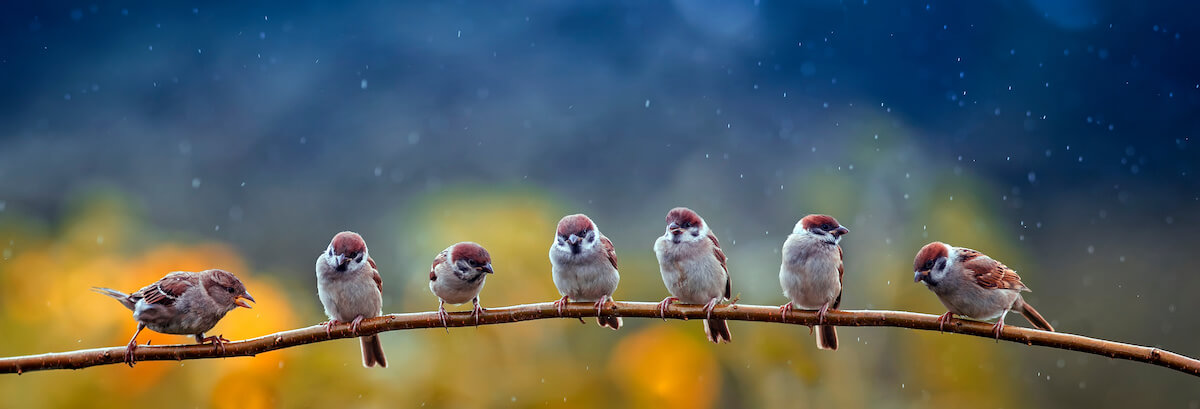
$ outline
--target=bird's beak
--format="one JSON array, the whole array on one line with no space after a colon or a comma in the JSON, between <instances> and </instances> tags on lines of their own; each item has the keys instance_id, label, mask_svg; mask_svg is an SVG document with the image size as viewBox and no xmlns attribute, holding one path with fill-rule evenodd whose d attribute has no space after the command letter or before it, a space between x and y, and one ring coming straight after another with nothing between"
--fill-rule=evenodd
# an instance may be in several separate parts
<instances>
[{"instance_id":1,"label":"bird's beak","mask_svg":"<svg viewBox=\"0 0 1200 409\"><path fill-rule=\"evenodd\" d=\"M480 271L489 274L494 274L493 266L489 263L488 263L484 265L476 268Z\"/></svg>"},{"instance_id":2,"label":"bird's beak","mask_svg":"<svg viewBox=\"0 0 1200 409\"><path fill-rule=\"evenodd\" d=\"M337 254L335 259L337 263L338 266L342 266L345 265L345 261L346 259L345 255L341 254Z\"/></svg>"},{"instance_id":3,"label":"bird's beak","mask_svg":"<svg viewBox=\"0 0 1200 409\"><path fill-rule=\"evenodd\" d=\"M678 224L673 222L668 225L667 228L673 235L678 235L683 233L683 229L679 227L679 225Z\"/></svg>"},{"instance_id":4,"label":"bird's beak","mask_svg":"<svg viewBox=\"0 0 1200 409\"><path fill-rule=\"evenodd\" d=\"M850 231L844 226L839 226L839 227L832 231L832 233L836 236L834 237L839 237L848 233Z\"/></svg>"},{"instance_id":5,"label":"bird's beak","mask_svg":"<svg viewBox=\"0 0 1200 409\"><path fill-rule=\"evenodd\" d=\"M926 275L926 274L920 271L916 271L915 273L914 271L914 283L920 282Z\"/></svg>"},{"instance_id":6,"label":"bird's beak","mask_svg":"<svg viewBox=\"0 0 1200 409\"><path fill-rule=\"evenodd\" d=\"M574 245L578 244L581 240L582 239L578 236L574 234L572 234L567 240L569 244Z\"/></svg>"},{"instance_id":7,"label":"bird's beak","mask_svg":"<svg viewBox=\"0 0 1200 409\"><path fill-rule=\"evenodd\" d=\"M249 309L253 307L244 301L243 298L252 302L256 302L254 298L247 292L243 292L243 293L237 296L234 301L237 306Z\"/></svg>"}]
</instances>

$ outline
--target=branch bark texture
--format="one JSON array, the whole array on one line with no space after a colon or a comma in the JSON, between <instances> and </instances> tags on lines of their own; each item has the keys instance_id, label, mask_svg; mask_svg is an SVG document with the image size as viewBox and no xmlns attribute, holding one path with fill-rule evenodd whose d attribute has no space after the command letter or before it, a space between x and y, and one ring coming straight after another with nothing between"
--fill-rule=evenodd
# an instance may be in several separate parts
<instances>
[{"instance_id":1,"label":"branch bark texture","mask_svg":"<svg viewBox=\"0 0 1200 409\"><path fill-rule=\"evenodd\" d=\"M351 332L348 324L338 324L329 335L322 324L225 344L224 351L207 344L139 346L135 353L136 361L181 360L252 356L265 352L319 342L397 330L441 328L442 324L435 312L391 314L363 321L357 335ZM1017 343L1069 350L1157 365L1200 377L1200 360L1157 348L1129 344L1058 332L1049 332L1012 325L1005 325L999 339ZM0 373L18 373L55 369L79 369L94 366L123 363L124 346L35 355L0 358ZM939 331L938 316L909 312L878 310L829 311L824 324L839 326L877 326ZM543 319L589 317L597 315L592 303L570 303L561 315L551 302L506 307L488 308L479 318L478 325L491 325ZM743 321L770 322L815 326L817 319L812 311L793 311L786 316L781 316L776 306L737 305L718 307L713 313L714 318ZM625 317L660 318L656 303L638 302L616 302L602 314ZM991 324L957 319L945 326L945 332L992 338ZM701 319L706 316L699 305L673 305L664 319ZM448 325L452 327L474 326L477 322L466 312L451 313Z\"/></svg>"}]
</instances>

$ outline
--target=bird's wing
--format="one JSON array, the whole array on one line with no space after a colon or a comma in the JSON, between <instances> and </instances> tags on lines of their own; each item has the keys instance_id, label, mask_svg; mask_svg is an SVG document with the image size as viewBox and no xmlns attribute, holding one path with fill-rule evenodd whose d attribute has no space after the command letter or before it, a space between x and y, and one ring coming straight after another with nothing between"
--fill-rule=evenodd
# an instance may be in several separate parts
<instances>
[{"instance_id":1,"label":"bird's wing","mask_svg":"<svg viewBox=\"0 0 1200 409\"><path fill-rule=\"evenodd\" d=\"M1013 270L1000 262L974 250L966 249L959 249L959 254L958 260L965 270L969 271L978 286L989 289L1009 289L1021 291L1028 291L1027 287L1022 283L1018 274Z\"/></svg>"},{"instance_id":2,"label":"bird's wing","mask_svg":"<svg viewBox=\"0 0 1200 409\"><path fill-rule=\"evenodd\" d=\"M372 278L376 284L381 294L382 294L382 278L378 271L375 263L372 258L368 257L367 256L367 260L371 268Z\"/></svg>"},{"instance_id":3,"label":"bird's wing","mask_svg":"<svg viewBox=\"0 0 1200 409\"><path fill-rule=\"evenodd\" d=\"M442 251L434 260L431 266L429 277L430 281L436 281L437 277L435 270L436 270L437 266L447 261L448 256L446 251Z\"/></svg>"},{"instance_id":4,"label":"bird's wing","mask_svg":"<svg viewBox=\"0 0 1200 409\"><path fill-rule=\"evenodd\" d=\"M143 288L134 294L131 298L136 299L140 298L147 303L154 304L170 305L180 296L190 288L199 284L198 276L194 273L182 272L173 272L154 283Z\"/></svg>"},{"instance_id":5,"label":"bird's wing","mask_svg":"<svg viewBox=\"0 0 1200 409\"><path fill-rule=\"evenodd\" d=\"M617 268L618 261L614 246L610 240L606 236L601 236L600 241L605 251L608 260L614 268Z\"/></svg>"},{"instance_id":6,"label":"bird's wing","mask_svg":"<svg viewBox=\"0 0 1200 409\"><path fill-rule=\"evenodd\" d=\"M839 288L843 288L844 261L843 251L839 244L838 248L839 258L837 266L839 274ZM831 308L835 309L839 308L842 297L842 292L840 289L837 297L831 305Z\"/></svg>"},{"instance_id":7,"label":"bird's wing","mask_svg":"<svg viewBox=\"0 0 1200 409\"><path fill-rule=\"evenodd\" d=\"M732 287L731 278L727 268L727 258L720 246L719 241L715 235L710 231L707 237L711 242L713 246L714 256L719 262L726 275L726 280L724 292L724 297L728 299L732 297Z\"/></svg>"}]
</instances>

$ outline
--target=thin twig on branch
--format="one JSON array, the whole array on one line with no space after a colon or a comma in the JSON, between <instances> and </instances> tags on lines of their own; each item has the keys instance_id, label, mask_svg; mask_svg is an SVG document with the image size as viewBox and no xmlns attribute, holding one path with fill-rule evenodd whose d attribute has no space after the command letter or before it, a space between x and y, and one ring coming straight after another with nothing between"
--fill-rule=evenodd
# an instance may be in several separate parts
<instances>
[{"instance_id":1,"label":"thin twig on branch","mask_svg":"<svg viewBox=\"0 0 1200 409\"><path fill-rule=\"evenodd\" d=\"M1057 332L1049 332L1006 324L999 339L1014 342L1082 352L1158 365L1200 377L1200 360L1160 349L1116 342ZM135 353L136 361L199 359L250 356L265 352L335 339L355 337L347 324L338 324L328 336L325 327L319 325L228 343L223 351L206 344L139 346ZM53 369L78 369L92 366L122 363L125 347L104 348L26 356L0 358L0 373L17 373ZM859 310L855 311L829 311L824 324L839 326L879 326L938 331L937 316L901 311ZM489 308L479 318L478 325L489 325L543 319L589 317L597 314L592 303L570 303L561 316L552 302L505 307ZM715 318L744 321L775 322L813 326L818 321L814 312L794 310L784 319L776 306L736 305L719 307L712 312ZM362 321L358 336L388 331L427 328L439 328L443 325L435 312L392 314ZM618 302L604 310L604 314L626 317L660 318L656 303L643 302ZM992 338L992 324L956 319L945 327L945 332ZM676 319L700 319L706 317L701 305L673 305L665 318ZM450 314L449 327L473 326L476 322L466 311Z\"/></svg>"}]
</instances>

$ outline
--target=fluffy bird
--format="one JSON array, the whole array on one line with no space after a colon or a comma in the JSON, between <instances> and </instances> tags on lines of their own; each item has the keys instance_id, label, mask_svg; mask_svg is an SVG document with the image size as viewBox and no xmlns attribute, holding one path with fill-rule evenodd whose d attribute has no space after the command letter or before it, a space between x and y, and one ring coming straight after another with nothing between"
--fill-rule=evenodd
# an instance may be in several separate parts
<instances>
[{"instance_id":1,"label":"fluffy bird","mask_svg":"<svg viewBox=\"0 0 1200 409\"><path fill-rule=\"evenodd\" d=\"M677 301L692 304L703 304L707 315L704 325L705 332L709 340L715 343L731 341L731 334L725 320L711 318L712 311L718 303L731 298L731 280L726 267L726 257L720 247L718 240L706 223L696 212L684 207L678 207L669 211L666 217L667 224L664 235L656 240L654 248L664 283L672 296L665 298L659 305L660 314L665 318L666 312L672 302Z\"/></svg>"},{"instance_id":2,"label":"fluffy bird","mask_svg":"<svg viewBox=\"0 0 1200 409\"><path fill-rule=\"evenodd\" d=\"M325 324L328 334L334 325L347 322L351 324L351 331L356 335L363 319L380 316L382 312L382 279L373 260L369 255L367 246L362 236L353 232L346 231L336 234L325 251L317 259L315 265L318 295L329 319ZM378 333L360 338L364 367L387 367L387 362Z\"/></svg>"},{"instance_id":3,"label":"fluffy bird","mask_svg":"<svg viewBox=\"0 0 1200 409\"><path fill-rule=\"evenodd\" d=\"M212 269L199 272L173 272L131 294L127 294L109 288L93 287L93 290L116 299L133 312L133 317L139 324L127 347L123 361L131 367L135 364L134 355L137 345L136 338L145 327L164 334L193 335L198 343L210 342L217 348L224 350L224 343L229 341L220 335L207 337L203 334L210 330L230 311L237 307L252 308L245 300L254 301L241 281L234 275L224 270Z\"/></svg>"},{"instance_id":4,"label":"fluffy bird","mask_svg":"<svg viewBox=\"0 0 1200 409\"><path fill-rule=\"evenodd\" d=\"M447 331L449 316L444 307L446 303L460 305L469 301L473 303L472 315L478 325L479 317L483 310L479 302L479 296L488 274L493 274L490 255L482 246L472 242L461 242L450 246L437 255L432 264L429 276L429 288L439 300L438 315Z\"/></svg>"},{"instance_id":5,"label":"fluffy bird","mask_svg":"<svg viewBox=\"0 0 1200 409\"><path fill-rule=\"evenodd\" d=\"M948 311L938 319L940 329L956 315L983 321L999 318L993 328L994 337L999 338L1007 313L1011 310L1019 312L1037 328L1048 331L1054 331L1053 327L1030 305L1024 301L1020 293L1031 290L1023 284L1015 271L1000 262L972 249L951 246L941 242L933 242L924 246L918 253L914 261L914 282L924 282L927 288L936 294Z\"/></svg>"},{"instance_id":6,"label":"fluffy bird","mask_svg":"<svg viewBox=\"0 0 1200 409\"><path fill-rule=\"evenodd\" d=\"M783 292L790 301L779 308L782 315L790 312L794 306L807 310L817 310L818 324L815 328L817 345L819 349L836 350L839 345L835 327L822 324L828 310L839 308L842 296L843 254L839 244L841 237L849 232L847 228L841 225L832 216L812 214L804 217L796 224L792 233L786 239L782 249L782 260L779 277Z\"/></svg>"},{"instance_id":7,"label":"fluffy bird","mask_svg":"<svg viewBox=\"0 0 1200 409\"><path fill-rule=\"evenodd\" d=\"M561 315L567 302L571 300L582 301L594 301L599 325L615 330L620 328L623 320L619 317L601 317L601 310L607 302L612 300L612 296L618 285L620 277L617 268L617 257L612 242L601 233L593 221L584 214L575 214L563 217L558 224L554 240L549 251L549 256L552 266L552 278L562 298L555 302Z\"/></svg>"}]
</instances>

